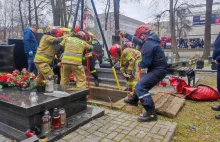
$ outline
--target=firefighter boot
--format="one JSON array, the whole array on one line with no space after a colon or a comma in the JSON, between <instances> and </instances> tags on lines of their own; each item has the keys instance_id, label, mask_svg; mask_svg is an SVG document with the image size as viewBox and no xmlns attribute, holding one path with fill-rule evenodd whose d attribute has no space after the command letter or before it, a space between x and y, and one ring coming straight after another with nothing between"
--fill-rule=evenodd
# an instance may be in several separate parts
<instances>
[{"instance_id":1,"label":"firefighter boot","mask_svg":"<svg viewBox=\"0 0 220 142\"><path fill-rule=\"evenodd\" d=\"M137 95L135 93L132 97L124 100L124 103L129 104L133 106L138 106L138 102L139 100Z\"/></svg>"},{"instance_id":2,"label":"firefighter boot","mask_svg":"<svg viewBox=\"0 0 220 142\"><path fill-rule=\"evenodd\" d=\"M212 110L216 111L220 111L220 106L212 106Z\"/></svg>"},{"instance_id":3,"label":"firefighter boot","mask_svg":"<svg viewBox=\"0 0 220 142\"><path fill-rule=\"evenodd\" d=\"M95 87L96 85L98 88L99 84L99 81L97 76L96 78L94 78Z\"/></svg>"},{"instance_id":4,"label":"firefighter boot","mask_svg":"<svg viewBox=\"0 0 220 142\"><path fill-rule=\"evenodd\" d=\"M220 114L219 114L214 117L219 120L220 120Z\"/></svg>"},{"instance_id":5,"label":"firefighter boot","mask_svg":"<svg viewBox=\"0 0 220 142\"><path fill-rule=\"evenodd\" d=\"M157 121L158 120L156 111L155 110L147 111L148 110L146 106L143 106L146 111L146 112L142 114L142 115L138 117L138 121L141 122L148 122Z\"/></svg>"},{"instance_id":6,"label":"firefighter boot","mask_svg":"<svg viewBox=\"0 0 220 142\"><path fill-rule=\"evenodd\" d=\"M94 78L94 82L96 84L94 85L98 87L99 85L99 81L98 77L97 72L96 72L92 73L92 74Z\"/></svg>"}]
</instances>

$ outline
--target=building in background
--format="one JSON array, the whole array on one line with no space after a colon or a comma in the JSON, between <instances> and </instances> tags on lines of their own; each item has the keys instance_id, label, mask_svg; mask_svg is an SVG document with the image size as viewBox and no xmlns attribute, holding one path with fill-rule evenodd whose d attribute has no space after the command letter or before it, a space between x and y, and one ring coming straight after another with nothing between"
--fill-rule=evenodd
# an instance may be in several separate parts
<instances>
[{"instance_id":1,"label":"building in background","mask_svg":"<svg viewBox=\"0 0 220 142\"><path fill-rule=\"evenodd\" d=\"M124 31L131 34L134 34L137 27L138 26L142 24L144 24L144 22L128 17L124 15L120 14L119 17L119 26L121 31ZM115 33L115 29L114 26L115 28L114 16L114 12L109 12L107 27L107 31L112 33L113 34ZM102 28L104 31L105 29L105 14L100 14L98 15L101 22Z\"/></svg>"},{"instance_id":2,"label":"building in background","mask_svg":"<svg viewBox=\"0 0 220 142\"><path fill-rule=\"evenodd\" d=\"M206 10L206 6L205 4L201 4L201 5L192 6L191 5L190 10L187 14L186 12L186 17L190 22L191 20L191 30L187 32L186 37L188 39L204 39L205 29L205 24L206 14L205 16ZM220 31L220 4L219 2L213 4L212 18L211 33L211 42L213 43L215 40Z\"/></svg>"}]
</instances>

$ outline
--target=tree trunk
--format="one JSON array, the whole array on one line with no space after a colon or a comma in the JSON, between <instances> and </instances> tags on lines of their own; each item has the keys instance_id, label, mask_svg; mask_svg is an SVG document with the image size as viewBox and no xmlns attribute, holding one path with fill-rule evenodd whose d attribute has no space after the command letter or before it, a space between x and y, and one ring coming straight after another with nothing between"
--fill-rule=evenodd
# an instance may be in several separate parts
<instances>
[{"instance_id":1,"label":"tree trunk","mask_svg":"<svg viewBox=\"0 0 220 142\"><path fill-rule=\"evenodd\" d=\"M32 24L31 15L31 0L28 0L28 14L29 26L33 25Z\"/></svg>"},{"instance_id":2,"label":"tree trunk","mask_svg":"<svg viewBox=\"0 0 220 142\"><path fill-rule=\"evenodd\" d=\"M61 25L59 25L63 27L64 25L64 5L63 4L64 0L59 0L61 1L60 4L62 4L58 7L60 7L59 12L60 10L60 17Z\"/></svg>"},{"instance_id":3,"label":"tree trunk","mask_svg":"<svg viewBox=\"0 0 220 142\"><path fill-rule=\"evenodd\" d=\"M63 5L62 3L63 7L63 13L64 21L64 25L67 29L68 25L67 12L67 11L66 7L67 9L66 4L66 0L63 0Z\"/></svg>"},{"instance_id":4,"label":"tree trunk","mask_svg":"<svg viewBox=\"0 0 220 142\"><path fill-rule=\"evenodd\" d=\"M21 23L22 31L24 31L24 25L22 11L21 6L22 0L19 0L19 9L20 19Z\"/></svg>"},{"instance_id":5,"label":"tree trunk","mask_svg":"<svg viewBox=\"0 0 220 142\"><path fill-rule=\"evenodd\" d=\"M115 27L115 36L119 36L118 29L119 31L119 12L120 4L120 0L114 0L114 13Z\"/></svg>"},{"instance_id":6,"label":"tree trunk","mask_svg":"<svg viewBox=\"0 0 220 142\"><path fill-rule=\"evenodd\" d=\"M171 36L172 42L171 46L173 54L176 54L176 57L179 58L179 55L177 49L176 33L175 28L175 15L174 4L174 0L170 0L170 7L169 11L170 15L169 13L170 17L170 26Z\"/></svg>"},{"instance_id":7,"label":"tree trunk","mask_svg":"<svg viewBox=\"0 0 220 142\"><path fill-rule=\"evenodd\" d=\"M105 30L107 30L108 20L109 13L110 7L111 5L110 0L107 0L107 3L105 9Z\"/></svg>"},{"instance_id":8,"label":"tree trunk","mask_svg":"<svg viewBox=\"0 0 220 142\"><path fill-rule=\"evenodd\" d=\"M51 0L52 11L53 15L53 22L54 26L60 26L60 13L58 5L59 7L59 1L61 0Z\"/></svg>"},{"instance_id":9,"label":"tree trunk","mask_svg":"<svg viewBox=\"0 0 220 142\"><path fill-rule=\"evenodd\" d=\"M203 56L201 56L205 59L207 59L210 55L211 39L211 32L212 16L212 12L213 0L206 0L206 16L205 31L205 45L203 53Z\"/></svg>"},{"instance_id":10,"label":"tree trunk","mask_svg":"<svg viewBox=\"0 0 220 142\"><path fill-rule=\"evenodd\" d=\"M38 25L38 8L36 2L36 0L34 0L34 6L35 16L35 20L37 27Z\"/></svg>"},{"instance_id":11,"label":"tree trunk","mask_svg":"<svg viewBox=\"0 0 220 142\"><path fill-rule=\"evenodd\" d=\"M61 0L56 0L56 7L55 5L56 9L56 15L57 13L56 18L57 16L56 20L56 24L53 26L60 26L61 24L61 15L62 11L61 13L62 8L62 4Z\"/></svg>"},{"instance_id":12,"label":"tree trunk","mask_svg":"<svg viewBox=\"0 0 220 142\"><path fill-rule=\"evenodd\" d=\"M67 21L67 25L68 27L69 23L72 13L73 15L72 9L73 11L73 0L71 0L70 9L70 10Z\"/></svg>"}]
</instances>

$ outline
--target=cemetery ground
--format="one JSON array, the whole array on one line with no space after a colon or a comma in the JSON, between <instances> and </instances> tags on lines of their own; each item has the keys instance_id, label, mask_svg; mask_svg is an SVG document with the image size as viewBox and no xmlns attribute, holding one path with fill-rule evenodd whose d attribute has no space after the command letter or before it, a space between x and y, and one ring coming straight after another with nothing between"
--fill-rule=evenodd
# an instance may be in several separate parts
<instances>
[{"instance_id":1,"label":"cemetery ground","mask_svg":"<svg viewBox=\"0 0 220 142\"><path fill-rule=\"evenodd\" d=\"M159 115L159 122L162 121L168 121L172 123L177 123L177 129L173 136L173 137L170 142L219 142L220 140L220 125L219 120L215 120L215 115L219 113L218 112L212 111L211 108L212 105L219 105L220 101L210 102L203 102L186 100L184 107L181 110L175 118L169 118ZM203 84L208 85L212 87L216 87L216 73L198 73L197 72L196 77L200 78L199 82L196 84ZM115 111L130 115L133 122L133 118L134 120L134 124L136 118L141 112L142 114L142 108L140 105L137 107L127 106L120 110L113 110L113 115ZM60 141L68 142L69 141L65 141L65 138L72 135L76 132L80 132L80 130L84 128L83 127L73 132L59 140ZM110 116L108 110L112 109L110 108L105 108L106 110L106 115L103 117L106 117ZM189 128L192 124L195 128L195 130L190 130ZM12 141L9 139L2 139L6 141ZM139 126L142 124L140 123L137 125ZM146 123L142 125L147 125L147 123ZM79 137L77 136L77 138L81 138Z\"/></svg>"},{"instance_id":2,"label":"cemetery ground","mask_svg":"<svg viewBox=\"0 0 220 142\"><path fill-rule=\"evenodd\" d=\"M211 106L216 105L220 105L220 101L211 102L207 102L186 100L184 107L181 110L178 114L176 118L169 118L159 115L159 120L163 120L171 122L175 122L178 124L177 129L173 137L172 142L219 142L220 140L220 121L215 119L215 115L219 113L211 110ZM199 82L196 84L203 84L208 85L212 87L216 87L216 73L197 73L196 76L200 78ZM127 113L138 115L142 112L142 107L140 106L138 107L133 107L133 109L128 111L126 109L122 110ZM189 129L189 125L193 125L196 129L195 131Z\"/></svg>"}]
</instances>

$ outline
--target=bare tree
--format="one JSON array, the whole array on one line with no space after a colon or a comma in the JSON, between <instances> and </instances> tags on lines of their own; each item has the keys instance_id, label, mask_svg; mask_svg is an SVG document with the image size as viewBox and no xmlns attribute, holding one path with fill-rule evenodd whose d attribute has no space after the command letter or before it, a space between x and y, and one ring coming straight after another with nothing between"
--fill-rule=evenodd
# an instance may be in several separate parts
<instances>
[{"instance_id":1,"label":"bare tree","mask_svg":"<svg viewBox=\"0 0 220 142\"><path fill-rule=\"evenodd\" d=\"M111 4L110 0L107 0L107 1L105 9L105 30L107 30L108 24L109 11L111 6Z\"/></svg>"},{"instance_id":2,"label":"bare tree","mask_svg":"<svg viewBox=\"0 0 220 142\"><path fill-rule=\"evenodd\" d=\"M22 5L21 7L22 3L23 0L18 0L19 4L19 10L20 20L22 28L22 31L24 31L24 24L22 10Z\"/></svg>"},{"instance_id":3,"label":"bare tree","mask_svg":"<svg viewBox=\"0 0 220 142\"><path fill-rule=\"evenodd\" d=\"M176 24L178 39L182 38L180 37L187 34L186 33L192 29L190 25L191 23L191 21L187 19L186 20L185 14L186 16L186 10L189 10L187 9L183 8L185 9L179 8L181 9L177 9L176 12L176 16L177 16L176 20Z\"/></svg>"},{"instance_id":4,"label":"bare tree","mask_svg":"<svg viewBox=\"0 0 220 142\"><path fill-rule=\"evenodd\" d=\"M171 36L172 42L171 46L172 48L173 54L176 54L178 58L179 56L177 49L176 33L175 28L176 25L175 20L175 8L178 2L178 0L170 0L169 15L170 19L169 17L170 21L170 26Z\"/></svg>"},{"instance_id":5,"label":"bare tree","mask_svg":"<svg viewBox=\"0 0 220 142\"><path fill-rule=\"evenodd\" d=\"M206 0L206 15L205 30L205 45L203 53L203 56L202 57L206 59L208 58L209 55L210 57L211 40L211 30L212 16L212 12L213 0Z\"/></svg>"},{"instance_id":6,"label":"bare tree","mask_svg":"<svg viewBox=\"0 0 220 142\"><path fill-rule=\"evenodd\" d=\"M28 2L28 16L29 26L33 25L32 24L32 20L31 11L31 0L27 0Z\"/></svg>"},{"instance_id":7,"label":"bare tree","mask_svg":"<svg viewBox=\"0 0 220 142\"><path fill-rule=\"evenodd\" d=\"M119 36L118 29L119 31L119 12L120 4L120 0L114 0L114 12L115 26L115 35L118 36Z\"/></svg>"}]
</instances>

